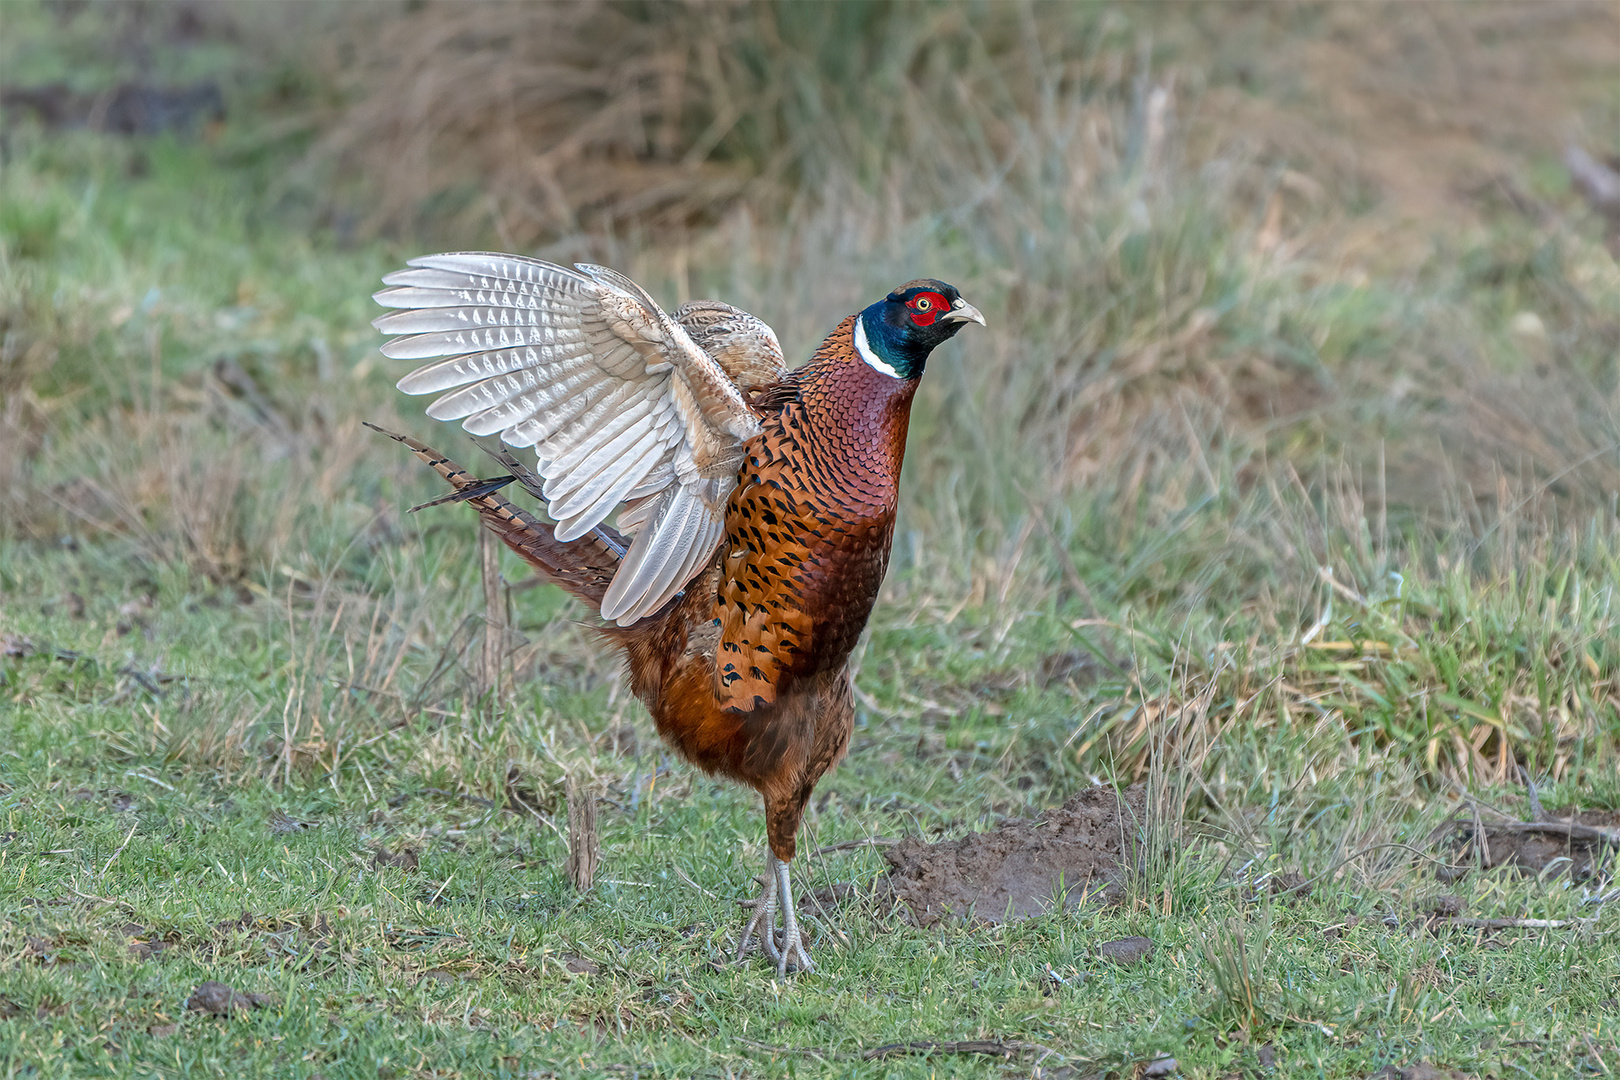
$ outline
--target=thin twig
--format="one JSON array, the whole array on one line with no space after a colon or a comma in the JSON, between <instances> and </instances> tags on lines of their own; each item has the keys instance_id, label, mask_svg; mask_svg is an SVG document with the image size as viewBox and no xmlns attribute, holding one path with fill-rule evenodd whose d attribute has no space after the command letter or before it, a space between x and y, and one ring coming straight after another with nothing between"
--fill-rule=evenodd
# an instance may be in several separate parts
<instances>
[{"instance_id":1,"label":"thin twig","mask_svg":"<svg viewBox=\"0 0 1620 1080\"><path fill-rule=\"evenodd\" d=\"M861 1055L863 1060L876 1060L903 1055L964 1054L979 1054L1007 1058L1015 1057L1034 1050L1045 1048L1023 1043L1010 1043L997 1040L982 1040L947 1042L940 1042L928 1040L915 1040L904 1042L887 1044L864 1051Z\"/></svg>"},{"instance_id":2,"label":"thin twig","mask_svg":"<svg viewBox=\"0 0 1620 1080\"><path fill-rule=\"evenodd\" d=\"M84 899L109 905L121 907L133 911L135 905L123 900L85 893L71 886L67 886L70 892Z\"/></svg>"},{"instance_id":3,"label":"thin twig","mask_svg":"<svg viewBox=\"0 0 1620 1080\"><path fill-rule=\"evenodd\" d=\"M1101 612L1089 587L1080 573L1068 548L1061 540L1036 502L1022 485L1014 481L1014 486L1019 492L1038 527L1059 559L1060 567L1067 582L1088 609L1092 618L1101 618Z\"/></svg>"},{"instance_id":4,"label":"thin twig","mask_svg":"<svg viewBox=\"0 0 1620 1080\"><path fill-rule=\"evenodd\" d=\"M1597 918L1560 920L1520 918L1480 918L1448 917L1429 921L1428 926L1439 927L1449 926L1463 928L1491 930L1523 928L1528 929L1558 929L1589 926L1597 922Z\"/></svg>"},{"instance_id":5,"label":"thin twig","mask_svg":"<svg viewBox=\"0 0 1620 1080\"><path fill-rule=\"evenodd\" d=\"M1506 822L1482 823L1479 828L1500 834L1507 833L1538 833L1597 844L1620 847L1620 830L1608 829L1571 822L1550 820L1526 822L1510 821Z\"/></svg>"},{"instance_id":6,"label":"thin twig","mask_svg":"<svg viewBox=\"0 0 1620 1080\"><path fill-rule=\"evenodd\" d=\"M814 858L827 854L867 847L885 847L892 846L900 842L897 838L868 838L866 839L845 841L819 847L807 853L807 858Z\"/></svg>"},{"instance_id":7,"label":"thin twig","mask_svg":"<svg viewBox=\"0 0 1620 1080\"><path fill-rule=\"evenodd\" d=\"M722 897L698 884L677 864L671 864L674 872L679 879L689 887L698 891L711 899L722 900Z\"/></svg>"},{"instance_id":8,"label":"thin twig","mask_svg":"<svg viewBox=\"0 0 1620 1080\"><path fill-rule=\"evenodd\" d=\"M589 892L595 877L600 857L600 845L596 822L596 799L591 784L576 772L570 772L566 779L566 796L568 823L566 873L573 887L581 894Z\"/></svg>"},{"instance_id":9,"label":"thin twig","mask_svg":"<svg viewBox=\"0 0 1620 1080\"><path fill-rule=\"evenodd\" d=\"M1337 870L1363 856L1382 849L1399 849L1407 851L1425 860L1450 869L1462 869L1434 857L1412 846L1397 841L1370 845L1355 852L1338 861L1325 871L1289 888L1278 891L1277 896L1285 896L1308 888L1320 881L1330 878Z\"/></svg>"},{"instance_id":10,"label":"thin twig","mask_svg":"<svg viewBox=\"0 0 1620 1080\"><path fill-rule=\"evenodd\" d=\"M774 1053L807 1056L825 1060L830 1057L826 1052L812 1048L791 1047L774 1045L739 1037L735 1041L751 1048ZM848 1056L834 1054L830 1056L837 1057Z\"/></svg>"},{"instance_id":11,"label":"thin twig","mask_svg":"<svg viewBox=\"0 0 1620 1080\"><path fill-rule=\"evenodd\" d=\"M178 792L175 787L157 778L137 770L127 770L125 775L142 779L162 787L172 792Z\"/></svg>"},{"instance_id":12,"label":"thin twig","mask_svg":"<svg viewBox=\"0 0 1620 1080\"><path fill-rule=\"evenodd\" d=\"M1552 488L1566 476L1587 464L1619 449L1620 441L1616 441L1591 452L1578 459L1539 484L1532 493L1521 499L1480 534L1471 547L1471 553L1478 552L1504 521L1512 519L1520 510Z\"/></svg>"},{"instance_id":13,"label":"thin twig","mask_svg":"<svg viewBox=\"0 0 1620 1080\"><path fill-rule=\"evenodd\" d=\"M117 849L109 858L98 876L98 880L104 878L113 863L127 846L138 826L138 821L134 823L124 839Z\"/></svg>"},{"instance_id":14,"label":"thin twig","mask_svg":"<svg viewBox=\"0 0 1620 1080\"><path fill-rule=\"evenodd\" d=\"M333 676L327 676L325 681L343 688L388 697L399 702L409 710L419 711L447 718L458 718L463 714L424 705L411 705L406 696L397 691L370 686L337 678Z\"/></svg>"},{"instance_id":15,"label":"thin twig","mask_svg":"<svg viewBox=\"0 0 1620 1080\"><path fill-rule=\"evenodd\" d=\"M1535 785L1529 773L1523 766L1519 766L1518 770L1527 790L1527 796L1531 814L1531 820L1535 822L1543 822L1549 820L1543 808Z\"/></svg>"},{"instance_id":16,"label":"thin twig","mask_svg":"<svg viewBox=\"0 0 1620 1080\"><path fill-rule=\"evenodd\" d=\"M994 1040L978 1040L947 1042L919 1040L886 1044L853 1054L802 1047L779 1046L737 1037L736 1042L754 1049L781 1054L807 1056L821 1060L858 1058L870 1061L905 1055L976 1054L1006 1058L1013 1058L1036 1053L1040 1054L1040 1062L1056 1055L1056 1051L1040 1044Z\"/></svg>"},{"instance_id":17,"label":"thin twig","mask_svg":"<svg viewBox=\"0 0 1620 1080\"><path fill-rule=\"evenodd\" d=\"M485 603L484 619L485 623L479 680L480 697L487 696L487 706L492 712L498 708L501 695L501 669L504 647L504 604L501 589L498 542L494 534L487 529L479 528L479 545L482 583Z\"/></svg>"},{"instance_id":18,"label":"thin twig","mask_svg":"<svg viewBox=\"0 0 1620 1080\"><path fill-rule=\"evenodd\" d=\"M457 799L487 808L506 810L513 812L493 801L479 797L450 791L434 787L420 789L426 793L433 794L452 799Z\"/></svg>"}]
</instances>

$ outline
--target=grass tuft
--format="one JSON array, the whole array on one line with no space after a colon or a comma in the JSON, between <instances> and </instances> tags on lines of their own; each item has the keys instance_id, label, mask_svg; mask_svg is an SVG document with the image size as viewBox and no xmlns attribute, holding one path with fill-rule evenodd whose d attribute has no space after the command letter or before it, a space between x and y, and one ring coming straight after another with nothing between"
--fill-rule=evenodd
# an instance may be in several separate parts
<instances>
[{"instance_id":1,"label":"grass tuft","mask_svg":"<svg viewBox=\"0 0 1620 1080\"><path fill-rule=\"evenodd\" d=\"M218 81L227 115L197 130L127 137L49 124L7 103L0 160L0 1059L42 1075L240 1075L997 1074L1006 1063L951 1047L1013 1047L1044 1073L1131 1071L1168 1052L1188 1077L1263 1069L1352 1078L1425 1060L1475 1075L1602 1075L1617 1047L1613 882L1569 880L1556 853L1540 875L1479 869L1448 845L1458 822L1523 817L1522 768L1548 811L1612 826L1620 801L1619 273L1547 139L1613 131L1612 11L1588 6L1104 7L929 4L428 5L388 8L13 4L0 45L6 80L67 81L75 102L132 85ZM940 350L917 397L893 566L859 663L854 749L810 804L797 879L820 973L780 986L763 965L725 963L764 848L755 798L672 761L570 603L506 554L486 562L473 521L453 507L403 511L440 493L425 469L358 421L413 431L369 324L379 275L437 246L517 248L620 265L669 304L714 294L761 314L799 357L840 317L919 272L949 279L991 317L990 331ZM1138 778L1148 786L1138 865L1122 901L1000 926L918 927L887 901L877 840L947 839ZM262 1003L225 1018L183 1008L210 978ZM1139 965L1105 963L1100 945L1130 935L1155 943ZM1504 924L1489 930L1433 919L1439 909Z\"/></svg>"}]
</instances>

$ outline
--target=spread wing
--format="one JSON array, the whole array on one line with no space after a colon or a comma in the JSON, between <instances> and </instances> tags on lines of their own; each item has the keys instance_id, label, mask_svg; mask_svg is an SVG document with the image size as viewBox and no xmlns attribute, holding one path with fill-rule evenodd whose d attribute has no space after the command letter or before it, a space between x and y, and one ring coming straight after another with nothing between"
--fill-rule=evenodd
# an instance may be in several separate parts
<instances>
[{"instance_id":1,"label":"spread wing","mask_svg":"<svg viewBox=\"0 0 1620 1080\"><path fill-rule=\"evenodd\" d=\"M788 372L776 334L763 320L730 305L711 300L698 300L682 305L674 314L675 319L704 351L714 358L746 397L781 381Z\"/></svg>"},{"instance_id":2,"label":"spread wing","mask_svg":"<svg viewBox=\"0 0 1620 1080\"><path fill-rule=\"evenodd\" d=\"M707 563L724 534L723 514L748 440L760 432L759 421L725 367L632 281L609 269L581 264L572 269L515 255L453 253L413 259L409 269L388 275L376 301L396 310L373 324L396 337L381 350L392 359L435 359L398 382L406 394L441 394L426 410L436 420L459 420L471 435L498 435L511 447L534 447L545 500L562 542L583 536L626 503L620 529L637 533L602 601L601 615L625 626L657 610Z\"/></svg>"}]
</instances>

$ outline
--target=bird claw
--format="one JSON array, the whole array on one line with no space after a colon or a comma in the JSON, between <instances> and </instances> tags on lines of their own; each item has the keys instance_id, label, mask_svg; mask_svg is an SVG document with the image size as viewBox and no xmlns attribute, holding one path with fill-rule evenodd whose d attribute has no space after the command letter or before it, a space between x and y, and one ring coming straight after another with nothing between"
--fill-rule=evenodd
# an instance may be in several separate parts
<instances>
[{"instance_id":1,"label":"bird claw","mask_svg":"<svg viewBox=\"0 0 1620 1080\"><path fill-rule=\"evenodd\" d=\"M803 944L801 935L794 933L789 940L785 940L776 959L778 978L785 978L790 971L797 973L814 973L815 966Z\"/></svg>"},{"instance_id":2,"label":"bird claw","mask_svg":"<svg viewBox=\"0 0 1620 1080\"><path fill-rule=\"evenodd\" d=\"M752 908L753 913L747 922L739 939L734 958L734 962L741 962L748 953L758 931L759 948L774 960L776 951L774 943L774 895L762 895L753 901L738 901L739 905Z\"/></svg>"},{"instance_id":3,"label":"bird claw","mask_svg":"<svg viewBox=\"0 0 1620 1080\"><path fill-rule=\"evenodd\" d=\"M737 900L738 905L753 910L741 934L735 955L735 962L741 962L757 937L759 949L776 966L778 978L785 978L788 972L813 972L815 968L804 945L792 899L788 864L781 862L772 853L767 856L767 874L761 879L762 891L755 900ZM783 919L780 945L777 940L776 913L780 896Z\"/></svg>"}]
</instances>

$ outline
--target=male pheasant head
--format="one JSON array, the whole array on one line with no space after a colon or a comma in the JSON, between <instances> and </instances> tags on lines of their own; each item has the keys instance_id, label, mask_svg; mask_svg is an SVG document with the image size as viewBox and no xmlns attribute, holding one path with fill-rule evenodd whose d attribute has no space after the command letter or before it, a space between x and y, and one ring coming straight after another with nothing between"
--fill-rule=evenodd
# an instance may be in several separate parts
<instances>
[{"instance_id":1,"label":"male pheasant head","mask_svg":"<svg viewBox=\"0 0 1620 1080\"><path fill-rule=\"evenodd\" d=\"M937 346L950 338L967 322L986 323L979 310L962 299L955 287L934 279L919 279L901 286L857 315L854 331L854 345L862 360L881 373L902 380L916 379L922 375L929 353Z\"/></svg>"}]
</instances>

